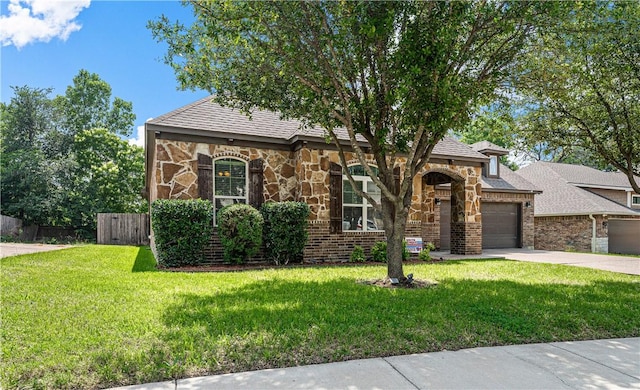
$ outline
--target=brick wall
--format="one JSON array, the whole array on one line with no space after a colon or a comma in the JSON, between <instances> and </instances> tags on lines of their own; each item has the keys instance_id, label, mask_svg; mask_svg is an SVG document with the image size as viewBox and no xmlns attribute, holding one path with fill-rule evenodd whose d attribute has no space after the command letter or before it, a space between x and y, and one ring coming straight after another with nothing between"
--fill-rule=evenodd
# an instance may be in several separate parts
<instances>
[{"instance_id":1,"label":"brick wall","mask_svg":"<svg viewBox=\"0 0 640 390\"><path fill-rule=\"evenodd\" d=\"M541 250L571 251L590 252L592 243L592 220L586 215L584 216L569 216L535 217L535 248ZM606 237L606 232L603 231L602 216L596 216L596 224L597 228L596 237Z\"/></svg>"},{"instance_id":2,"label":"brick wall","mask_svg":"<svg viewBox=\"0 0 640 390\"><path fill-rule=\"evenodd\" d=\"M469 255L482 253L482 224L479 222L451 222L451 248L450 250L452 254L465 254Z\"/></svg>"}]
</instances>

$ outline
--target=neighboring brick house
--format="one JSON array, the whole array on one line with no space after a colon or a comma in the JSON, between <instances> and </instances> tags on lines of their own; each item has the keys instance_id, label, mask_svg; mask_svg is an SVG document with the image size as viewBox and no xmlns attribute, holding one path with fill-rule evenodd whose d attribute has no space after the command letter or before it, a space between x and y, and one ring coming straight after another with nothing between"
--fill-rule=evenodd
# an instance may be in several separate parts
<instances>
[{"instance_id":1,"label":"neighboring brick house","mask_svg":"<svg viewBox=\"0 0 640 390\"><path fill-rule=\"evenodd\" d=\"M364 173L352 152L346 151L347 167L341 167L336 146L325 142L323 130L318 128L303 128L298 121L281 119L277 112L253 111L251 119L236 110L220 106L206 98L146 122L146 192L151 202L157 199L211 199L217 211L226 204L240 202L259 207L263 202L292 200L306 202L312 208L309 220L309 241L304 253L305 259L347 259L355 244L363 246L367 252L374 243L385 239L381 218L365 200L354 193L343 171L348 168L358 184L374 197L380 197L380 191ZM406 231L407 237L422 237L425 243L441 236L439 226L435 225L441 209L436 203L436 186L449 183L450 246L451 253L480 254L482 249L482 224L480 200L482 195L482 168L491 161L487 156L451 138L445 138L434 148L430 161L413 180L413 198ZM221 248L214 233L209 258L213 261L222 261ZM347 151L350 144L345 131L337 135ZM529 200L515 197L511 200L520 202L520 209ZM367 150L367 145L363 140L360 145ZM370 162L374 164L373 156L368 156Z\"/></svg>"},{"instance_id":2,"label":"neighboring brick house","mask_svg":"<svg viewBox=\"0 0 640 390\"><path fill-rule=\"evenodd\" d=\"M572 250L581 251L640 254L640 195L634 192L624 174L617 172L604 172L586 166L544 162L537 162L517 170L517 174L542 189L543 193L536 197L535 220L535 248L545 250Z\"/></svg>"}]
</instances>

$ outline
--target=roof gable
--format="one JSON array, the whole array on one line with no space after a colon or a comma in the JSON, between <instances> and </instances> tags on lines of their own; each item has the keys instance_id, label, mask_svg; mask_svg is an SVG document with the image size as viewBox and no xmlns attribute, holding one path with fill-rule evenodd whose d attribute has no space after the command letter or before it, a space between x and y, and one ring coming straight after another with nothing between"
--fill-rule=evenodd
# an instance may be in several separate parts
<instances>
[{"instance_id":1,"label":"roof gable","mask_svg":"<svg viewBox=\"0 0 640 390\"><path fill-rule=\"evenodd\" d=\"M505 155L509 153L509 150L494 144L488 141L484 140L484 141L477 142L469 146L474 150L484 154Z\"/></svg>"}]
</instances>

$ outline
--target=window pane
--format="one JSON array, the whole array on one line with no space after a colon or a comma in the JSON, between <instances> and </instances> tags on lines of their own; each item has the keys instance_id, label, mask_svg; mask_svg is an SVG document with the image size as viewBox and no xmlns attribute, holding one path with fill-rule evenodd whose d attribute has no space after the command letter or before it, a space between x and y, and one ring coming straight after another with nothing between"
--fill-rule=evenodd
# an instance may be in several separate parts
<instances>
[{"instance_id":1,"label":"window pane","mask_svg":"<svg viewBox=\"0 0 640 390\"><path fill-rule=\"evenodd\" d=\"M236 178L232 177L230 181L231 181L231 193L230 195L236 196L243 197L246 195L246 191L245 187L246 185L246 180L243 178Z\"/></svg>"},{"instance_id":2,"label":"window pane","mask_svg":"<svg viewBox=\"0 0 640 390\"><path fill-rule=\"evenodd\" d=\"M380 203L381 195L381 190L372 182L367 182L367 192L376 202Z\"/></svg>"},{"instance_id":3,"label":"window pane","mask_svg":"<svg viewBox=\"0 0 640 390\"><path fill-rule=\"evenodd\" d=\"M246 164L242 161L231 159L221 159L215 161L214 174L215 179L214 181L215 191L214 196L246 196Z\"/></svg>"},{"instance_id":4,"label":"window pane","mask_svg":"<svg viewBox=\"0 0 640 390\"><path fill-rule=\"evenodd\" d=\"M224 176L220 177L221 176L216 176L215 179L215 195L218 196L230 196L232 195L231 190L231 184L230 179Z\"/></svg>"},{"instance_id":5,"label":"window pane","mask_svg":"<svg viewBox=\"0 0 640 390\"><path fill-rule=\"evenodd\" d=\"M353 188L348 180L344 180L343 193L343 203L348 204L362 204L364 199L356 194ZM358 189L362 191L362 182L356 181L355 183Z\"/></svg>"},{"instance_id":6,"label":"window pane","mask_svg":"<svg viewBox=\"0 0 640 390\"><path fill-rule=\"evenodd\" d=\"M367 212L367 230L383 230L384 226L382 217L382 213L374 210L373 207L368 207Z\"/></svg>"},{"instance_id":7,"label":"window pane","mask_svg":"<svg viewBox=\"0 0 640 390\"><path fill-rule=\"evenodd\" d=\"M343 212L344 210L343 221L343 230L362 230L362 207L353 207L345 206Z\"/></svg>"},{"instance_id":8,"label":"window pane","mask_svg":"<svg viewBox=\"0 0 640 390\"><path fill-rule=\"evenodd\" d=\"M489 171L489 175L494 176L496 176L498 173L498 157L496 156L490 156Z\"/></svg>"},{"instance_id":9,"label":"window pane","mask_svg":"<svg viewBox=\"0 0 640 390\"><path fill-rule=\"evenodd\" d=\"M353 177L353 175L362 176L368 176L363 166L359 165L354 165L356 166L352 166L348 167L349 172ZM378 171L377 167L370 166L371 169L376 176L378 176Z\"/></svg>"}]
</instances>

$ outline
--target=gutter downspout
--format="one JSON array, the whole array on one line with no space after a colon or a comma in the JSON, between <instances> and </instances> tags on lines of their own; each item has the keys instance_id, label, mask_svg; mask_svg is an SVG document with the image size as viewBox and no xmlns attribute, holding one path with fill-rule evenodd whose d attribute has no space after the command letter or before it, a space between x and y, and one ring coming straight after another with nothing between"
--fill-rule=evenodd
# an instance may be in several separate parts
<instances>
[{"instance_id":1,"label":"gutter downspout","mask_svg":"<svg viewBox=\"0 0 640 390\"><path fill-rule=\"evenodd\" d=\"M596 249L596 220L593 216L593 214L589 214L589 217L592 221L592 233L591 248L591 252L594 253L595 253Z\"/></svg>"}]
</instances>

